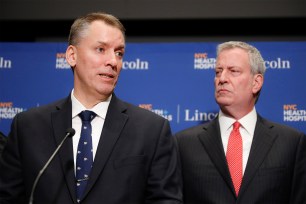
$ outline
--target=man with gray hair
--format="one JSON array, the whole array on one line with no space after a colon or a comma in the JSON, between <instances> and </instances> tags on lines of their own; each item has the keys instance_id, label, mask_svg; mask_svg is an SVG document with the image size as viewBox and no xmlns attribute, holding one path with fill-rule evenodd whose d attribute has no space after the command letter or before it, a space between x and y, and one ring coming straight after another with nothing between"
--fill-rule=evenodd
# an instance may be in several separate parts
<instances>
[{"instance_id":1,"label":"man with gray hair","mask_svg":"<svg viewBox=\"0 0 306 204\"><path fill-rule=\"evenodd\" d=\"M306 203L306 138L304 134L290 127L266 120L257 113L255 106L264 82L265 64L260 52L253 46L244 42L231 41L220 44L217 48L217 54L214 83L215 89L215 99L220 108L218 116L213 120L205 124L199 125L179 132L174 136L177 140L182 168L184 204L203 204L207 203L222 204L297 204Z\"/></svg>"}]
</instances>

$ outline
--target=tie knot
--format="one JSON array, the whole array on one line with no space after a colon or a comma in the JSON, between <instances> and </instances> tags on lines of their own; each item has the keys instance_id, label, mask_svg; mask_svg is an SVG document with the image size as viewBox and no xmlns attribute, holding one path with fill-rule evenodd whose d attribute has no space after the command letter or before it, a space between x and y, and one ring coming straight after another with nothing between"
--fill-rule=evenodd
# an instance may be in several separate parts
<instances>
[{"instance_id":1,"label":"tie knot","mask_svg":"<svg viewBox=\"0 0 306 204\"><path fill-rule=\"evenodd\" d=\"M93 120L95 118L96 114L92 111L84 110L86 111L82 111L79 115L82 121L88 121L86 122L90 121L89 122Z\"/></svg>"},{"instance_id":2,"label":"tie knot","mask_svg":"<svg viewBox=\"0 0 306 204\"><path fill-rule=\"evenodd\" d=\"M240 126L240 124L237 120L233 125L233 130L238 130Z\"/></svg>"}]
</instances>

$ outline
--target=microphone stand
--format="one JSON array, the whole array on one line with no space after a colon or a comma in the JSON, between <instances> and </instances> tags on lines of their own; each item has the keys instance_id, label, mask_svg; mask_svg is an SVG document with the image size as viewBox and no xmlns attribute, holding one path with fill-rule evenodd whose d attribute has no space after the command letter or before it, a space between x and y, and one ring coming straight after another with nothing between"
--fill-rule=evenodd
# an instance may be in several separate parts
<instances>
[{"instance_id":1,"label":"microphone stand","mask_svg":"<svg viewBox=\"0 0 306 204\"><path fill-rule=\"evenodd\" d=\"M71 128L70 128L65 132L67 132L65 136L59 145L49 159L42 169L40 170L38 175L37 176L35 180L32 188L30 197L29 202L29 204L33 204L33 197L35 189L40 178L44 172L45 170L53 159L54 157L57 153L68 136L73 136L75 134L75 130Z\"/></svg>"}]
</instances>

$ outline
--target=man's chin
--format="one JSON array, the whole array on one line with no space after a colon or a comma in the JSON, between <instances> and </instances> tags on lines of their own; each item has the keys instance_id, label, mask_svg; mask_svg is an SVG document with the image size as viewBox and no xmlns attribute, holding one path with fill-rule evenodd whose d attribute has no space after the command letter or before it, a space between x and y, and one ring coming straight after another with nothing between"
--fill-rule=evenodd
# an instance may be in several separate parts
<instances>
[{"instance_id":1,"label":"man's chin","mask_svg":"<svg viewBox=\"0 0 306 204\"><path fill-rule=\"evenodd\" d=\"M226 106L230 105L232 100L227 97L220 96L216 98L216 103L220 106Z\"/></svg>"}]
</instances>

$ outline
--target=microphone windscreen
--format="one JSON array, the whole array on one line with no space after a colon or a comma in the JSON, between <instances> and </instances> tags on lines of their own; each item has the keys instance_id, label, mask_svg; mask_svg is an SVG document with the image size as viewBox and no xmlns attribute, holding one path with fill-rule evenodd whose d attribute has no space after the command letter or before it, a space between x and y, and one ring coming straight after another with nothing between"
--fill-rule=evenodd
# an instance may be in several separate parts
<instances>
[{"instance_id":1,"label":"microphone windscreen","mask_svg":"<svg viewBox=\"0 0 306 204\"><path fill-rule=\"evenodd\" d=\"M70 137L74 136L75 134L75 130L72 128L68 128L66 131L66 136L68 133Z\"/></svg>"}]
</instances>

